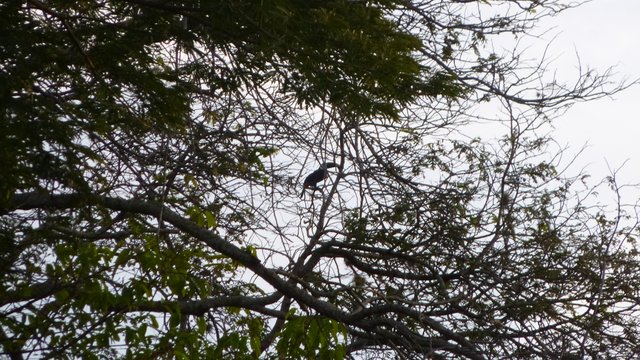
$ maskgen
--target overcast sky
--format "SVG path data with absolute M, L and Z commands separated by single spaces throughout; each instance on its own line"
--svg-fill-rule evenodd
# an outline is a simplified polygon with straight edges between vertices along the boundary
M 551 34 L 559 34 L 552 47 L 552 53 L 562 56 L 554 63 L 559 70 L 575 68 L 577 52 L 582 63 L 602 71 L 611 66 L 615 66 L 617 79 L 627 78 L 631 80 L 640 78 L 640 26 L 637 21 L 640 10 L 640 0 L 594 0 L 574 9 L 570 10 L 542 24 L 547 27 L 556 26 Z M 607 162 L 611 168 L 618 168 L 627 162 L 619 173 L 619 179 L 627 183 L 640 183 L 640 122 L 637 108 L 640 104 L 640 84 L 614 96 L 615 97 L 575 105 L 567 114 L 556 121 L 556 139 L 577 151 L 586 142 L 588 147 L 578 161 L 579 166 L 589 165 L 586 171 L 599 178 L 608 175 Z

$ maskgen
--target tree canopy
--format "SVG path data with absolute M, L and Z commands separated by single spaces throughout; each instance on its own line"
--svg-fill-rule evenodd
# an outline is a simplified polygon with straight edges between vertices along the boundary
M 632 359 L 639 351 L 640 269 L 637 208 L 619 198 L 611 207 L 597 201 L 598 189 L 620 194 L 614 175 L 594 189 L 586 181 L 586 174 L 568 174 L 549 124 L 571 104 L 616 93 L 626 87 L 587 69 L 571 82 L 555 79 L 545 56 L 527 61 L 520 49 L 499 46 L 534 36 L 539 20 L 572 7 L 557 0 L 211 0 L 105 0 L 99 1 L 11 0 L 0 3 L 0 306 L 0 354 L 12 358 L 69 358 L 372 359 L 395 358 L 473 359 Z M 325 162 L 336 162 L 320 189 L 302 190 L 302 179 Z

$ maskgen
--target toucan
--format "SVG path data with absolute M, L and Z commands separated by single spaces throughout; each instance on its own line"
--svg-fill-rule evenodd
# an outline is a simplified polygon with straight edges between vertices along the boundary
M 319 168 L 310 174 L 306 177 L 303 183 L 303 190 L 301 194 L 302 198 L 306 189 L 319 190 L 321 189 L 317 185 L 317 183 L 326 179 L 329 175 L 328 169 L 337 166 L 337 164 L 333 162 L 327 162 L 323 164 Z

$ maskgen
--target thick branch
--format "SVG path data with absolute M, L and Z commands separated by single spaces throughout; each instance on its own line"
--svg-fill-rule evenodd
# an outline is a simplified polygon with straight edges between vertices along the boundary
M 340 310 L 330 303 L 320 300 L 278 276 L 276 272 L 264 266 L 257 257 L 224 240 L 221 236 L 198 225 L 159 204 L 135 199 L 130 200 L 112 197 L 88 195 L 76 193 L 52 195 L 34 192 L 14 195 L 6 209 L 3 209 L 0 213 L 16 210 L 45 209 L 66 209 L 94 205 L 100 205 L 113 210 L 143 214 L 156 217 L 163 216 L 163 220 L 206 244 L 211 248 L 242 264 L 266 281 L 284 296 L 289 297 L 315 310 L 320 314 L 347 324 L 374 332 L 384 331 L 390 335 L 395 333 L 382 329 L 390 325 L 400 333 L 394 336 L 397 341 L 410 337 L 412 342 L 419 345 L 424 353 L 433 349 L 445 349 L 454 353 L 463 354 L 472 359 L 484 359 L 473 346 L 454 333 L 434 322 L 429 321 L 429 326 L 446 338 L 458 342 L 461 346 L 454 345 L 443 339 L 436 340 L 425 338 L 405 328 L 398 323 L 379 316 L 373 319 L 368 319 L 357 313 L 350 314 Z M 178 305 L 189 311 L 200 313 L 208 306 L 219 304 L 221 306 L 232 305 L 231 301 L 244 301 L 246 306 L 261 306 L 260 302 L 253 302 L 247 298 L 220 298 L 202 302 L 184 302 Z M 167 303 L 151 303 L 144 309 L 153 311 L 162 309 Z
M 212 309 L 231 306 L 236 307 L 253 310 L 266 315 L 282 318 L 287 314 L 280 311 L 264 307 L 275 302 L 282 297 L 279 293 L 275 293 L 266 297 L 232 296 L 225 296 L 199 300 L 177 301 L 158 301 L 148 302 L 140 305 L 127 308 L 127 311 L 139 311 L 166 312 L 178 308 L 181 314 L 196 315 L 201 315 Z

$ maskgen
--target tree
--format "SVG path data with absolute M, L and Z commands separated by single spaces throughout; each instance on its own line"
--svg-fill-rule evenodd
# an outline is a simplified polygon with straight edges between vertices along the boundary
M 548 76 L 546 58 L 532 65 L 516 52 L 492 52 L 491 39 L 509 35 L 525 39 L 539 20 L 570 7 L 554 0 L 438 1 L 171 1 L 157 0 L 53 1 L 29 0 L 1 3 L 0 78 L 1 82 L 0 205 L 2 254 L 0 258 L 0 339 L 3 354 L 11 358 L 389 358 L 617 358 L 632 358 L 638 351 L 638 217 L 621 199 L 613 210 L 594 201 L 582 175 L 565 174 L 548 130 L 550 121 L 573 103 L 615 93 L 627 85 L 610 84 L 608 74 L 582 73 L 571 86 Z M 303 178 L 326 160 L 339 164 L 322 189 L 298 198 Z M 487 119 L 505 130 L 495 139 L 471 135 Z M 484 106 L 501 111 L 494 119 L 482 116 Z M 618 194 L 614 176 L 606 183 Z

